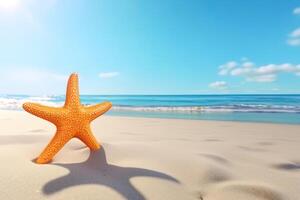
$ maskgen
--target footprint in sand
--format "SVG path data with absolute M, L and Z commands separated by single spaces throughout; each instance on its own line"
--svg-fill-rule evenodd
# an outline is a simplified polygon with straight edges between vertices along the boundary
M 273 165 L 274 168 L 282 170 L 292 171 L 296 170 L 300 170 L 300 162 L 285 162 L 287 163 L 282 163 Z
M 203 194 L 204 194 L 208 193 L 206 192 L 207 188 L 212 187 L 219 184 L 227 182 L 233 179 L 233 175 L 227 170 L 222 166 L 224 165 L 220 163 L 216 164 L 212 163 L 208 164 L 208 162 L 206 161 L 199 165 L 199 169 L 197 174 L 199 187 L 199 190 L 195 191 L 195 195 L 196 195 L 198 199 L 204 200 L 205 199 Z M 206 154 L 207 155 L 211 156 L 212 155 Z
M 210 184 L 215 184 L 231 180 L 233 176 L 232 175 L 231 173 L 230 173 L 224 168 L 220 165 L 216 165 L 210 164 L 212 165 L 207 165 L 200 170 L 199 171 L 198 178 L 199 176 L 199 183 L 201 187 Z
M 219 139 L 215 139 L 211 138 L 213 139 L 206 139 L 203 141 L 208 142 L 219 142 L 223 141 Z
M 261 146 L 268 146 L 275 145 L 271 142 L 258 142 L 257 144 Z
M 269 186 L 253 183 L 229 182 L 225 182 L 227 183 L 223 183 L 219 184 L 209 191 L 203 196 L 201 198 L 204 200 L 222 200 L 226 199 L 247 200 L 282 200 L 286 199 L 277 191 Z
M 258 148 L 243 146 L 238 146 L 239 148 L 247 151 L 254 152 L 264 152 L 267 150 L 262 148 Z
M 202 156 L 203 157 L 207 158 L 216 162 L 220 164 L 229 164 L 229 161 L 223 157 L 217 155 L 204 153 L 199 153 L 198 155 Z

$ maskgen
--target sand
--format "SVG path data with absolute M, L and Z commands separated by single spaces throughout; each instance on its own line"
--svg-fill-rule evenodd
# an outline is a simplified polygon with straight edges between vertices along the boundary
M 52 163 L 43 165 L 36 164 L 32 161 L 44 148 L 54 133 L 55 127 L 48 122 L 21 111 L 0 111 L 0 199 L 32 199 L 92 199 L 111 200 L 125 199 L 132 200 L 136 199 L 185 200 L 199 199 L 206 200 L 284 200 L 288 199 L 295 200 L 300 199 L 300 126 L 272 124 L 185 120 L 140 118 L 105 116 L 99 118 L 93 122 L 92 127 L 95 135 L 103 145 L 101 150 L 92 153 L 77 139 L 71 140 L 55 158 Z

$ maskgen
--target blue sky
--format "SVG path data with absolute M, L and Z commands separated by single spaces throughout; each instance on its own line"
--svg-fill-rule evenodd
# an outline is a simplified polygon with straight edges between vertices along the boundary
M 300 1 L 277 0 L 275 5 L 273 0 L 254 0 L 250 1 L 234 0 L 221 1 L 217 0 L 177 1 L 173 0 L 153 1 L 73 0 L 9 0 L 0 0 L 0 94 L 64 94 L 66 77 L 73 72 L 80 73 L 81 94 L 196 94 L 219 93 L 300 93 Z

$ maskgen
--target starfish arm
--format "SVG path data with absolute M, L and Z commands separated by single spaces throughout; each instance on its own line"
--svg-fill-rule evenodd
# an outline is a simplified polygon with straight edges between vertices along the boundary
M 51 122 L 55 123 L 62 114 L 62 109 L 60 108 L 51 107 L 42 105 L 41 104 L 33 103 L 24 103 L 23 105 L 23 109 L 32 114 L 36 116 Z
M 86 111 L 90 117 L 91 121 L 95 119 L 100 116 L 106 112 L 112 107 L 112 103 L 110 102 L 105 102 L 91 106 L 85 108 Z
M 74 73 L 69 77 L 69 79 L 67 85 L 66 97 L 65 106 L 67 107 L 72 106 L 76 106 L 80 105 L 79 89 L 78 82 L 78 74 Z
M 38 164 L 42 164 L 49 163 L 52 159 L 57 153 L 57 152 L 72 138 L 67 135 L 61 130 L 58 129 L 55 135 L 50 142 L 37 159 L 36 161 Z
M 100 148 L 100 144 L 98 143 L 91 130 L 90 127 L 87 127 L 87 128 L 75 136 L 79 139 L 84 143 L 92 150 L 96 150 Z

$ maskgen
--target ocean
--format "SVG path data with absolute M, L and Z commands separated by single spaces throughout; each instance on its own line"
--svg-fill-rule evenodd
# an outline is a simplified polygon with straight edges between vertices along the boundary
M 105 101 L 111 101 L 114 107 L 107 114 L 109 115 L 143 117 L 166 118 L 188 119 L 199 120 L 213 120 L 232 121 L 255 122 L 281 123 L 292 124 L 300 124 L 300 95 L 81 95 L 81 100 L 82 104 L 89 105 Z M 65 95 L 51 96 L 39 96 L 17 95 L 0 95 L 0 109 L 9 110 L 22 110 L 21 104 L 28 101 L 40 103 L 51 106 L 63 106 Z

